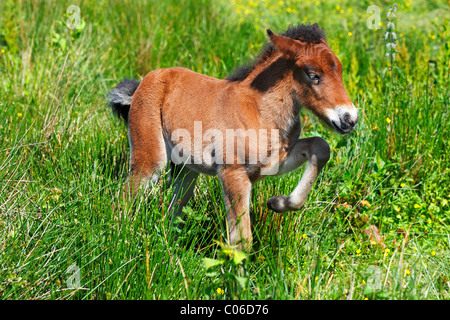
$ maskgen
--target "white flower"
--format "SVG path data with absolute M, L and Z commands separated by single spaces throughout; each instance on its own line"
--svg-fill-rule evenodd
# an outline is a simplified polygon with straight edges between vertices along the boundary
M 387 29 L 389 29 L 394 30 L 395 28 L 395 26 L 393 22 L 388 22 L 387 25 Z
M 395 39 L 396 41 L 397 37 L 395 32 L 391 32 L 391 36 L 394 41 Z
M 388 49 L 394 49 L 395 48 L 397 44 L 395 43 L 387 43 L 386 46 Z
M 396 18 L 396 15 L 394 13 L 392 8 L 390 8 L 387 14 L 387 18 L 392 18 L 390 17 L 395 18 Z

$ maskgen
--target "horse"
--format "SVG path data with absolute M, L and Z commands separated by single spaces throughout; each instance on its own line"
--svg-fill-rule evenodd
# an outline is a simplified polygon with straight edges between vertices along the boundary
M 130 170 L 123 191 L 124 199 L 134 195 L 142 185 L 156 185 L 164 169 L 170 167 L 169 179 L 173 182 L 174 194 L 169 206 L 172 217 L 177 217 L 193 194 L 196 180 L 199 174 L 216 176 L 220 180 L 227 217 L 229 243 L 239 249 L 249 251 L 252 247 L 252 234 L 249 207 L 252 185 L 269 175 L 281 175 L 298 168 L 307 161 L 306 168 L 297 185 L 289 195 L 278 195 L 268 199 L 267 208 L 279 213 L 301 209 L 318 175 L 330 158 L 330 145 L 321 137 L 299 138 L 301 132 L 300 109 L 306 107 L 338 134 L 352 133 L 358 121 L 358 112 L 345 90 L 342 78 L 342 64 L 327 44 L 324 31 L 316 23 L 312 25 L 303 24 L 289 27 L 284 33 L 276 34 L 267 28 L 268 42 L 254 61 L 237 69 L 223 80 L 197 73 L 185 68 L 176 67 L 151 71 L 141 81 L 125 79 L 111 91 L 109 103 L 115 113 L 124 119 L 128 126 L 128 135 L 130 150 Z

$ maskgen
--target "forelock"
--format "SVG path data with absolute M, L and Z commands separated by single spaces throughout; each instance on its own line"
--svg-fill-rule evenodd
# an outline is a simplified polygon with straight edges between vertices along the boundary
M 326 36 L 323 30 L 322 31 L 316 22 L 315 24 L 311 25 L 307 25 L 303 24 L 294 26 L 289 26 L 287 31 L 286 31 L 281 35 L 294 39 L 299 40 L 310 43 L 318 43 L 322 41 L 322 40 L 326 40 Z

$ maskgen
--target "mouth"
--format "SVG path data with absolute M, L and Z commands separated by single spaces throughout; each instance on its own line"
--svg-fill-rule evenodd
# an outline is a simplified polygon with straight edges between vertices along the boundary
M 353 127 L 349 127 L 349 126 L 343 128 L 339 126 L 336 122 L 332 120 L 331 123 L 332 126 L 334 130 L 340 134 L 346 134 L 351 132 L 352 130 L 353 132 Z

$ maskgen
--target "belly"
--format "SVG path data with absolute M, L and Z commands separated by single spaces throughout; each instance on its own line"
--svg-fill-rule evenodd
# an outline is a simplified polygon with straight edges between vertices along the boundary
M 197 144 L 192 142 L 190 138 L 187 135 L 183 140 L 176 143 L 168 139 L 165 140 L 167 156 L 169 161 L 170 161 L 176 165 L 185 166 L 194 171 L 199 173 L 213 176 L 218 174 L 224 163 L 223 158 L 216 152 L 216 148 L 214 144 Z

